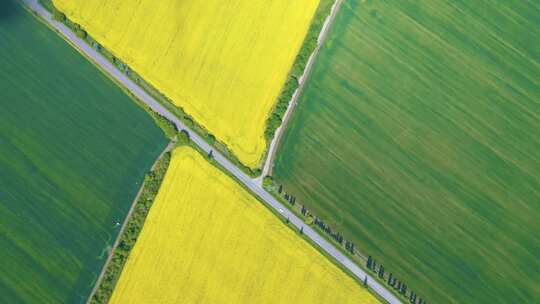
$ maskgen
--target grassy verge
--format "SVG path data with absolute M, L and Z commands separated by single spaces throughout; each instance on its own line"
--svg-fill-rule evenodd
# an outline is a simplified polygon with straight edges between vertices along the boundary
M 158 192 L 170 162 L 171 156 L 171 152 L 165 152 L 157 161 L 151 171 L 145 177 L 141 194 L 135 204 L 133 212 L 128 220 L 125 228 L 120 236 L 120 241 L 118 245 L 114 250 L 112 258 L 106 266 L 104 275 L 95 293 L 90 301 L 93 304 L 103 304 L 108 302 L 113 292 L 130 252 L 135 244 L 150 209 Z
M 326 19 L 330 15 L 332 6 L 336 0 L 321 0 L 300 50 L 295 60 L 284 85 L 278 98 L 275 106 L 267 121 L 265 133 L 264 135 L 268 146 L 273 138 L 277 129 L 282 123 L 283 118 L 294 93 L 299 86 L 299 79 L 303 74 L 309 58 L 317 46 L 317 40 Z

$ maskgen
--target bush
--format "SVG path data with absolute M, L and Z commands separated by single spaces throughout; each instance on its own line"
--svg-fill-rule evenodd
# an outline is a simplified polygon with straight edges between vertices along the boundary
M 55 9 L 54 8 L 53 15 L 53 20 L 59 21 L 60 22 L 64 22 L 66 21 L 66 17 L 65 14 Z
M 177 138 L 177 144 L 180 145 L 185 145 L 189 144 L 190 140 L 190 138 L 189 134 L 186 130 L 182 130 L 178 133 Z
M 192 127 L 194 126 L 194 122 L 192 118 L 190 116 L 184 115 L 184 116 L 183 122 L 187 125 L 185 126 Z
M 150 108 L 147 106 L 143 106 L 143 107 L 150 115 L 158 126 L 162 129 L 166 137 L 170 139 L 177 135 L 178 131 L 178 130 L 175 124 L 170 121 L 166 118 L 155 112 Z M 137 99 L 133 94 L 134 99 Z
M 85 39 L 87 36 L 87 32 L 80 27 L 80 25 L 77 25 L 75 31 L 77 37 L 83 39 Z
M 272 187 L 274 185 L 274 181 L 272 177 L 270 176 L 265 176 L 263 179 L 263 188 L 267 189 Z
M 296 77 L 292 76 L 288 78 L 288 79 L 284 87 L 281 92 L 276 105 L 272 113 L 268 119 L 265 131 L 265 138 L 268 142 L 272 140 L 278 127 L 281 126 L 283 118 L 296 89 L 298 88 L 298 82 Z
M 216 139 L 214 135 L 210 134 L 208 134 L 207 137 L 208 141 L 210 145 L 214 145 L 216 141 Z
M 266 140 L 271 141 L 277 128 L 281 125 L 282 121 L 282 117 L 277 113 L 273 113 L 268 119 L 267 122 L 267 126 L 265 132 L 265 136 Z

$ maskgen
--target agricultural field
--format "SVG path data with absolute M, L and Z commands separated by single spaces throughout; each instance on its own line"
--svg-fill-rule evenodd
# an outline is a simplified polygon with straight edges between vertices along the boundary
M 267 119 L 274 105 L 302 43 L 318 4 L 318 0 L 291 1 L 239 0 L 229 1 L 225 4 L 220 0 L 201 1 L 101 0 L 88 1 L 78 0 L 54 0 L 54 5 L 73 21 L 82 25 L 93 37 L 174 102 L 218 139 L 225 143 L 241 162 L 253 168 L 259 166 L 266 149 L 264 134 Z
M 536 303 L 540 295 L 540 114 L 540 1 L 454 1 L 432 0 L 406 1 L 346 0 L 320 56 L 278 152 L 274 172 L 275 178 L 306 207 L 353 241 L 363 253 L 370 254 L 430 303 Z
M 107 257 L 107 252 L 120 230 L 115 223 L 123 220 L 139 188 L 144 176 L 167 142 L 161 130 L 155 126 L 150 116 L 129 99 L 123 92 L 69 45 L 29 13 L 15 0 L 0 1 L 0 248 L 0 303 L 84 303 Z
M 208 162 L 200 153 L 189 147 L 180 147 L 173 151 L 171 163 L 162 185 L 136 244 L 132 251 L 111 299 L 112 303 L 286 303 L 293 299 L 298 303 L 379 303 L 370 293 L 302 239 L 231 178 Z

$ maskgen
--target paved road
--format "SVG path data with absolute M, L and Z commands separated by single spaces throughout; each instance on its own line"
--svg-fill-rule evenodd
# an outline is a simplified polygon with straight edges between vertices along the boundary
M 333 246 L 330 242 L 325 239 L 284 206 L 252 179 L 244 173 L 217 151 L 213 151 L 213 155 L 216 161 L 233 175 L 256 195 L 262 199 L 266 204 L 280 213 L 285 218 L 289 218 L 291 224 L 295 226 L 299 229 L 302 228 L 305 235 L 331 256 L 354 274 L 360 281 L 367 277 L 369 286 L 378 294 L 389 303 L 394 304 L 402 303 L 399 299 L 390 292 L 384 285 L 380 284 L 355 264 L 346 256 Z M 191 140 L 207 153 L 214 149 L 198 135 L 187 127 L 171 113 L 149 95 L 141 88 L 125 75 L 117 69 L 105 58 L 84 41 L 76 36 L 71 30 L 61 23 L 52 20 L 52 15 L 40 5 L 37 0 L 20 0 L 40 16 L 75 46 L 88 58 L 96 64 L 130 91 L 139 99 L 145 103 L 158 113 L 175 123 L 179 130 L 185 130 L 189 133 Z
M 311 71 L 316 58 L 327 36 L 331 26 L 334 21 L 343 1 L 344 0 L 335 0 L 335 1 L 331 9 L 330 15 L 326 19 L 317 38 L 317 46 L 310 56 L 303 73 L 298 82 L 298 87 L 293 94 L 283 118 L 282 124 L 276 129 L 274 137 L 271 142 L 268 151 L 264 165 L 263 165 L 261 177 L 256 181 L 262 184 L 262 179 L 264 176 L 271 175 L 272 173 L 274 159 L 281 139 L 291 116 L 297 104 L 298 99 L 300 96 L 307 79 Z

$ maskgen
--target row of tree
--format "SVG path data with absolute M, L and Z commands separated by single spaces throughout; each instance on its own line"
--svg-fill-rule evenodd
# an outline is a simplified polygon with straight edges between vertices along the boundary
M 354 255 L 355 253 L 355 246 L 352 242 L 345 240 L 343 236 L 338 232 L 333 231 L 326 223 L 318 217 L 314 216 L 314 222 L 312 222 L 336 241 L 336 242 L 345 247 L 347 251 Z M 278 190 L 278 194 L 282 195 L 284 199 L 288 202 L 294 207 L 296 202 L 296 197 L 290 194 L 285 192 L 283 188 L 283 185 L 279 185 Z M 306 217 L 311 215 L 306 207 L 303 204 L 301 207 L 301 214 Z
M 353 243 L 349 241 L 344 239 L 343 235 L 342 235 L 338 232 L 333 231 L 324 221 L 317 217 L 314 217 L 314 224 L 331 237 L 338 243 L 343 246 L 345 246 L 345 249 L 349 252 L 354 255 L 355 253 L 355 247 Z
M 281 184 L 278 189 L 278 194 L 283 194 L 283 198 L 287 201 L 293 206 L 295 205 L 296 201 L 296 197 L 287 193 L 283 191 L 283 187 Z
M 387 274 L 387 273 L 383 265 L 378 265 L 372 256 L 369 256 L 365 266 L 372 271 L 382 280 L 400 294 L 408 299 L 411 304 L 427 304 L 427 301 L 421 298 L 403 282 L 399 280 L 391 273 Z M 344 238 L 339 232 L 335 232 L 321 219 L 315 216 L 314 217 L 314 224 L 327 234 L 333 238 L 336 242 L 345 247 L 348 252 L 354 255 L 356 251 L 354 243 L 344 239 Z M 296 197 L 284 191 L 283 185 L 279 185 L 278 192 L 281 196 L 293 206 L 296 204 Z M 312 216 L 307 208 L 303 204 L 301 207 L 301 214 L 305 217 Z M 367 276 L 364 280 L 364 284 L 367 288 Z
M 419 298 L 415 292 L 411 290 L 409 290 L 407 285 L 399 280 L 390 272 L 386 279 L 385 274 L 386 274 L 384 266 L 381 264 L 378 265 L 375 260 L 369 255 L 365 266 L 372 271 L 382 280 L 386 282 L 386 284 L 393 288 L 400 294 L 408 299 L 410 303 L 415 304 L 427 304 L 427 302 L 421 298 Z M 366 286 L 367 279 L 365 279 L 364 283 Z
M 293 206 L 294 206 L 296 201 L 296 197 L 293 196 L 289 194 L 285 193 L 284 196 L 285 200 L 286 200 Z

